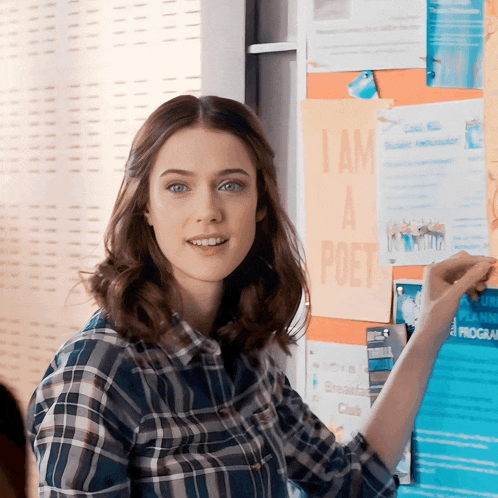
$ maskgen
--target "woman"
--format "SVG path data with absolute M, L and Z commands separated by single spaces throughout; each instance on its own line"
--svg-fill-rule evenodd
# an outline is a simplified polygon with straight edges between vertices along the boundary
M 41 474 L 40 497 L 86 496 L 111 497 L 288 497 L 288 479 L 297 484 L 310 496 L 394 496 L 397 485 L 391 474 L 403 451 L 439 348 L 446 338 L 461 297 L 467 290 L 475 297 L 483 290 L 493 259 L 460 254 L 428 270 L 421 326 L 410 342 L 362 430 L 350 444 L 342 447 L 295 393 L 267 351 L 270 344 L 277 344 L 286 351 L 295 338 L 288 329 L 303 300 L 309 301 L 304 265 L 300 259 L 296 234 L 279 201 L 273 155 L 258 118 L 242 104 L 223 98 L 180 96 L 162 105 L 147 119 L 133 142 L 124 178 L 106 234 L 106 257 L 89 280 L 89 289 L 100 307 L 83 330 L 60 348 L 31 400 L 28 429 Z M 304 323 L 308 322 L 310 311 L 307 307 Z

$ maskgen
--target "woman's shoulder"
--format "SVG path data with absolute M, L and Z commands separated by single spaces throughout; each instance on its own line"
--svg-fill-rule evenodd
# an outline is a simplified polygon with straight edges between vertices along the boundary
M 106 311 L 102 307 L 94 312 L 85 325 L 65 343 L 61 347 L 60 349 L 68 347 L 80 341 L 90 340 L 100 341 L 111 346 L 121 347 L 122 348 L 128 346 L 128 341 L 121 336 L 115 329 L 113 323 L 107 315 Z
M 106 373 L 115 369 L 119 364 L 121 368 L 125 367 L 127 362 L 132 369 L 134 364 L 133 344 L 118 333 L 115 329 L 112 322 L 108 317 L 104 309 L 99 309 L 93 314 L 82 328 L 62 345 L 58 349 L 45 376 L 57 370 L 66 369 L 80 369 L 85 368 Z
M 35 398 L 46 400 L 55 400 L 60 393 L 91 393 L 92 398 L 108 396 L 111 392 L 120 392 L 124 396 L 130 395 L 138 399 L 143 391 L 144 374 L 143 370 L 146 363 L 141 359 L 145 355 L 137 351 L 136 345 L 121 336 L 114 328 L 103 309 L 99 309 L 93 314 L 84 327 L 63 344 L 55 354 L 35 392 Z
M 144 379 L 135 357 L 130 349 L 132 343 L 123 338 L 115 331 L 103 310 L 98 310 L 92 315 L 83 328 L 61 346 L 56 353 L 31 398 L 28 410 L 28 424 L 33 434 L 37 433 L 39 424 L 43 423 L 45 415 L 57 405 L 57 414 L 72 413 L 78 405 L 78 415 L 93 413 L 105 413 L 106 420 L 116 420 L 122 416 L 136 424 L 147 410 L 148 404 L 144 392 Z

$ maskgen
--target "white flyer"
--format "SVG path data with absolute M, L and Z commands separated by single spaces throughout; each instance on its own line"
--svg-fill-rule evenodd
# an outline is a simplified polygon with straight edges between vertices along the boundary
M 425 68 L 426 46 L 426 2 L 397 2 L 390 0 L 315 0 L 308 3 L 307 21 L 308 55 L 308 72 L 331 72 L 413 68 Z
M 369 380 L 367 350 L 366 346 L 314 341 L 307 341 L 306 376 L 307 381 L 306 392 L 306 401 L 312 410 L 336 437 L 339 442 L 344 442 L 351 439 L 351 434 L 358 430 L 361 423 L 370 409 Z
M 483 99 L 467 100 L 398 107 L 378 111 L 377 134 L 377 150 L 378 218 L 380 238 L 380 266 L 427 265 L 444 259 L 462 250 L 474 255 L 489 255 L 486 192 L 486 169 L 484 148 Z

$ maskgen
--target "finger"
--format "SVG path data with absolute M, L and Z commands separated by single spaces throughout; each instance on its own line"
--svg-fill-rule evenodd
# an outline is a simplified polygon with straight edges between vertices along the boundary
M 454 291 L 462 295 L 468 291 L 472 287 L 479 282 L 483 280 L 486 276 L 491 267 L 491 263 L 485 260 L 481 260 L 473 266 L 466 272 L 456 281 L 452 287 Z
M 483 292 L 487 287 L 486 283 L 482 282 L 477 282 L 479 283 L 475 284 L 475 290 L 478 292 Z
M 479 281 L 476 285 L 481 284 L 487 284 L 488 280 L 496 273 L 497 267 L 493 266 L 488 270 L 488 271 L 484 277 L 484 278 Z
M 498 261 L 495 257 L 481 256 L 473 256 L 464 251 L 460 251 L 460 252 L 434 265 L 433 267 L 443 271 L 449 268 L 462 267 L 469 266 L 474 264 L 480 261 L 489 261 L 492 265 Z
M 494 275 L 495 275 L 498 269 L 496 266 L 492 266 L 486 275 L 485 280 L 491 279 L 490 278 Z
M 467 292 L 467 293 L 474 302 L 476 302 L 479 300 L 480 296 L 478 292 L 477 292 L 475 288 L 471 287 Z
M 462 252 L 437 264 L 431 269 L 431 273 L 435 274 L 450 283 L 454 283 L 457 280 L 471 268 L 481 262 L 486 262 L 490 266 L 498 261 L 494 258 L 483 256 L 472 256 Z
M 480 298 L 482 293 L 486 290 L 487 286 L 485 283 L 479 282 L 478 283 L 468 289 L 466 293 L 472 300 L 477 302 Z

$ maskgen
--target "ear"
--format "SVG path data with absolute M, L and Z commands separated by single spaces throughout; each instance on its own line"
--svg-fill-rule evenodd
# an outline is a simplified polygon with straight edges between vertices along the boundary
M 144 215 L 147 221 L 150 226 L 154 226 L 153 225 L 151 221 L 151 218 L 148 205 L 147 205 L 144 211 Z
M 266 206 L 264 206 L 258 210 L 256 214 L 256 222 L 259 222 L 264 219 L 264 218 L 267 214 L 267 210 Z

